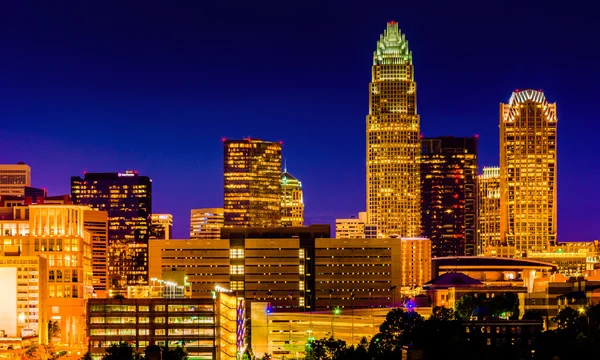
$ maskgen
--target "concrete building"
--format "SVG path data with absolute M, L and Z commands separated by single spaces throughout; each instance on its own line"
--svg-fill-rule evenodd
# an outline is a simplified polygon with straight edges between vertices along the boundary
M 417 111 L 416 89 L 412 53 L 409 49 L 405 35 L 401 33 L 396 22 L 392 21 L 387 23 L 386 29 L 377 43 L 373 58 L 372 80 L 369 86 L 369 113 L 366 119 L 366 132 L 367 192 L 366 207 L 368 215 L 368 223 L 377 226 L 380 237 L 412 237 L 421 236 L 421 204 L 420 171 L 421 154 L 420 141 L 420 117 Z
M 150 239 L 162 239 L 167 240 L 172 238 L 173 218 L 172 214 L 151 214 L 150 235 Z
M 199 209 L 191 209 L 190 226 L 190 239 L 220 239 L 221 228 L 224 226 L 224 208 L 203 208 Z
M 0 256 L 0 287 L 2 291 L 0 315 L 0 338 L 22 339 L 33 336 L 37 337 L 37 343 L 46 344 L 48 340 L 47 327 L 48 319 L 46 305 L 48 293 L 48 284 L 45 280 L 47 276 L 47 260 L 39 256 L 19 256 L 18 245 L 0 245 L 2 252 L 5 256 Z
M 359 212 L 358 217 L 353 216 L 349 218 L 343 219 L 336 219 L 335 235 L 337 239 L 342 239 L 365 238 L 365 227 L 367 219 L 366 212 Z
M 501 195 L 500 199 L 501 209 L 501 242 L 507 247 L 513 250 L 516 257 L 526 256 L 528 252 L 542 253 L 548 251 L 550 246 L 556 245 L 557 227 L 557 169 L 556 165 L 557 155 L 556 150 L 557 122 L 556 103 L 548 103 L 542 90 L 514 90 L 508 103 L 500 105 L 500 167 L 501 171 L 500 182 Z
M 322 225 L 303 228 L 288 228 L 224 229 L 222 240 L 175 240 L 169 241 L 151 240 L 150 245 L 150 276 L 158 278 L 163 270 L 174 268 L 185 271 L 192 289 L 192 298 L 209 297 L 216 284 L 237 291 L 243 291 L 246 301 L 269 301 L 275 311 L 302 311 L 326 309 L 334 307 L 351 308 L 380 307 L 390 306 L 396 299 L 399 303 L 404 290 L 417 288 L 430 279 L 431 267 L 429 242 L 422 239 L 333 239 L 319 235 L 328 235 L 329 231 L 321 231 Z
M 168 298 L 116 299 L 90 299 L 87 304 L 87 332 L 89 339 L 89 348 L 93 359 L 101 359 L 107 349 L 111 344 L 123 341 L 130 343 L 137 352 L 143 352 L 148 345 L 157 345 L 163 347 L 184 347 L 190 359 L 232 360 L 245 350 L 245 306 L 243 301 L 230 294 L 215 291 L 214 298 L 202 299 Z
M 336 314 L 332 311 L 302 312 L 279 312 L 271 311 L 268 302 L 257 301 L 251 304 L 251 347 L 256 357 L 261 358 L 266 354 L 271 354 L 274 359 L 300 359 L 307 358 L 307 344 L 310 339 L 334 338 L 345 341 L 348 346 L 358 344 L 364 336 L 368 341 L 379 331 L 379 327 L 389 312 L 389 308 L 352 309 L 345 309 Z
M 224 140 L 224 208 L 225 226 L 232 227 L 276 227 L 281 225 L 281 204 L 282 200 L 281 181 L 282 158 L 281 153 L 281 143 L 264 141 L 257 139 L 248 138 L 241 140 Z
M 557 266 L 557 272 L 565 276 L 578 277 L 584 276 L 586 272 L 597 268 L 600 261 L 600 243 L 596 240 L 591 242 L 561 242 L 554 246 L 550 246 L 545 252 L 529 252 L 526 259 L 531 260 L 545 262 L 553 264 Z
M 25 188 L 31 186 L 31 169 L 29 165 L 20 162 L 17 164 L 0 164 L 0 197 L 7 195 L 23 197 L 25 196 Z

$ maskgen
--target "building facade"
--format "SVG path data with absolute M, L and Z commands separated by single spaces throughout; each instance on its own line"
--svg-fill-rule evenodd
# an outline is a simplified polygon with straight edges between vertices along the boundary
M 452 137 L 440 137 L 438 138 L 422 138 L 421 171 L 422 220 L 423 236 L 431 239 L 432 257 L 459 256 L 476 256 L 476 206 L 477 148 L 477 137 L 456 138 Z
M 281 212 L 282 210 L 281 219 L 281 226 L 287 227 L 288 226 L 304 226 L 304 206 L 302 184 L 298 179 L 293 176 L 285 169 L 281 176 L 281 187 L 282 193 Z
M 548 103 L 543 92 L 529 89 L 521 91 L 515 90 L 507 104 L 500 104 L 501 182 L 501 240 L 510 248 L 514 249 L 515 256 L 523 256 L 528 252 L 543 252 L 556 243 L 557 225 L 556 133 L 557 127 L 556 103 Z
M 338 239 L 365 238 L 365 228 L 367 219 L 366 212 L 359 212 L 358 218 L 353 216 L 349 218 L 343 219 L 336 219 L 335 237 Z
M 201 209 L 192 209 L 190 219 L 190 239 L 220 239 L 221 228 L 224 226 L 224 208 L 203 208 Z
M 376 226 L 381 237 L 395 236 L 412 237 L 421 235 L 420 154 L 420 118 L 417 112 L 416 87 L 412 57 L 405 35 L 401 33 L 396 22 L 387 22 L 387 27 L 377 44 L 372 67 L 372 80 L 370 84 L 369 113 L 366 120 L 367 166 L 367 203 L 368 223 Z
M 281 225 L 281 204 L 282 200 L 281 187 L 281 170 L 282 166 L 281 143 L 271 142 L 248 138 L 243 140 L 224 140 L 224 218 L 225 226 L 232 227 L 242 226 L 257 227 L 275 227 Z
M 89 206 L 96 209 L 107 211 L 109 224 L 108 231 L 109 259 L 109 287 L 116 291 L 125 291 L 127 285 L 140 285 L 147 284 L 147 244 L 149 236 L 152 208 L 152 180 L 146 176 L 141 176 L 135 171 L 128 171 L 120 173 L 85 173 L 83 177 L 71 177 L 71 194 L 73 203 Z
M 17 164 L 0 164 L 0 196 L 8 195 L 24 197 L 25 193 L 25 188 L 31 186 L 31 167 L 28 165 L 21 162 Z
M 91 209 L 84 212 L 84 227 L 86 231 L 90 233 L 92 250 L 92 280 L 94 291 L 94 296 L 100 298 L 108 297 L 109 285 L 108 273 L 109 265 L 108 257 L 109 253 L 108 248 L 108 216 L 106 211 L 100 211 L 96 209 Z
M 108 347 L 123 341 L 130 343 L 136 352 L 143 353 L 147 346 L 152 345 L 171 348 L 179 346 L 183 347 L 190 359 L 200 359 L 231 360 L 236 359 L 239 352 L 245 350 L 244 337 L 244 302 L 229 294 L 216 292 L 214 298 L 202 299 L 168 298 L 102 299 L 89 299 L 87 306 L 87 333 L 89 338 L 90 350 L 93 359 L 101 359 Z
M 172 239 L 173 217 L 171 214 L 152 214 L 151 217 L 150 234 L 150 238 L 155 239 Z
M 501 245 L 500 236 L 500 167 L 483 167 L 483 173 L 477 177 L 477 255 L 481 255 L 490 256 L 493 249 Z

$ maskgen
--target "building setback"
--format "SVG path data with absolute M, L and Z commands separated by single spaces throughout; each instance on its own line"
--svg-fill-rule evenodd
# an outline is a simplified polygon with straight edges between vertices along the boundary
M 282 163 L 280 143 L 247 138 L 242 140 L 224 140 L 224 222 L 227 227 L 276 227 L 281 225 L 281 173 Z
M 387 22 L 387 27 L 377 43 L 372 66 L 372 81 L 369 86 L 369 113 L 366 119 L 367 197 L 366 206 L 368 217 L 368 224 L 376 226 L 380 237 L 413 237 L 421 235 L 420 158 L 421 154 L 420 143 L 420 118 L 417 112 L 416 87 L 412 57 L 405 35 L 401 33 L 396 22 Z
M 200 209 L 192 209 L 190 219 L 190 239 L 220 239 L 221 228 L 224 226 L 224 208 L 202 208 Z
M 431 239 L 432 257 L 458 256 L 476 256 L 476 187 L 477 165 L 477 137 L 456 138 L 452 137 L 422 138 L 421 171 L 422 222 L 424 237 Z
M 556 243 L 557 227 L 557 201 L 556 135 L 557 127 L 556 103 L 548 103 L 543 92 L 529 89 L 521 91 L 515 90 L 507 104 L 500 103 L 501 195 L 500 201 L 501 209 L 501 240 L 509 249 L 514 256 L 523 256 L 530 252 L 543 252 Z

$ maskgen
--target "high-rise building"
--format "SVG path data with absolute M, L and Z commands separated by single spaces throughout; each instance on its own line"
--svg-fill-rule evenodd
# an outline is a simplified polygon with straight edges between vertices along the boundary
M 500 167 L 483 167 L 483 174 L 477 176 L 477 197 L 478 201 L 477 212 L 477 255 L 483 255 L 490 256 L 492 248 L 500 245 Z
M 67 205 L 31 205 L 13 207 L 12 219 L 0 220 L 0 245 L 0 255 L 23 260 L 27 257 L 38 256 L 43 257 L 47 263 L 47 272 L 37 274 L 39 285 L 29 286 L 44 286 L 44 292 L 47 288 L 47 299 L 38 305 L 43 306 L 48 319 L 58 322 L 59 332 L 50 335 L 49 341 L 72 347 L 80 350 L 85 341 L 85 301 L 93 296 L 92 244 L 90 232 L 85 228 L 86 214 L 91 209 L 87 206 Z M 26 266 L 35 274 L 35 261 Z M 35 318 L 35 314 L 29 314 L 31 318 Z M 18 289 L 18 297 L 22 289 Z
M 281 176 L 281 188 L 282 192 L 281 211 L 281 226 L 304 226 L 304 205 L 303 198 L 302 183 L 288 172 L 285 168 Z
M 83 177 L 71 177 L 71 193 L 73 203 L 85 205 L 108 212 L 109 278 L 111 290 L 125 291 L 127 285 L 140 285 L 147 284 L 147 243 L 149 236 L 150 218 L 152 210 L 152 180 L 146 176 L 141 176 L 135 171 L 128 171 L 120 173 L 85 173 Z
M 556 103 L 548 103 L 543 92 L 529 89 L 521 91 L 515 90 L 507 104 L 500 103 L 501 157 L 501 195 L 500 199 L 501 209 L 501 240 L 510 248 L 514 249 L 515 256 L 522 256 L 529 251 L 543 252 L 556 243 L 557 227 L 556 131 L 557 126 Z
M 224 210 L 225 226 L 230 227 L 242 226 L 259 227 L 276 227 L 281 225 L 281 167 L 282 163 L 281 148 L 281 143 L 263 141 L 259 139 L 252 139 L 248 138 L 243 140 L 224 140 Z
M 477 165 L 477 137 L 456 138 L 452 137 L 422 138 L 421 171 L 422 222 L 423 230 L 423 236 L 431 239 L 432 257 L 459 256 L 476 256 L 476 187 Z
M 163 239 L 167 240 L 172 238 L 173 216 L 170 214 L 151 214 L 150 239 Z
M 224 226 L 224 208 L 203 208 L 201 209 L 191 209 L 190 226 L 190 239 L 220 239 L 221 228 Z
M 401 278 L 400 282 L 402 286 L 401 293 L 414 295 L 418 293 L 418 287 L 420 287 L 431 279 L 431 241 L 426 238 L 400 238 L 401 270 Z M 411 292 L 416 291 L 416 293 Z
M 367 144 L 367 203 L 368 223 L 377 226 L 380 235 L 384 237 L 392 236 L 413 237 L 421 235 L 420 157 L 420 118 L 417 112 L 416 93 L 412 55 L 405 37 L 400 31 L 396 22 L 387 22 L 387 28 L 381 36 L 374 53 L 369 103 L 370 107 L 366 122 Z
M 98 299 L 107 297 L 109 288 L 108 275 L 109 264 L 108 257 L 109 253 L 108 248 L 108 215 L 106 211 L 100 211 L 96 209 L 92 209 L 84 211 L 84 227 L 86 231 L 90 233 L 92 250 L 92 281 L 95 295 Z
M 25 193 L 25 188 L 31 186 L 31 169 L 29 165 L 21 162 L 17 164 L 0 164 L 0 196 L 7 195 L 19 196 L 23 197 Z

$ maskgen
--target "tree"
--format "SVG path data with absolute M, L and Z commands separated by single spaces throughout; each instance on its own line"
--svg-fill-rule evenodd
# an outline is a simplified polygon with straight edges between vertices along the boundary
M 24 354 L 26 359 L 31 360 L 54 360 L 58 357 L 54 352 L 52 346 L 42 345 L 32 345 L 25 350 Z
M 455 309 L 457 319 L 465 320 L 469 320 L 474 309 L 480 306 L 480 302 L 476 296 L 469 294 L 464 294 L 459 300 L 456 304 Z
M 428 320 L 444 321 L 448 321 L 455 320 L 456 316 L 456 315 L 453 309 L 442 307 L 437 306 L 432 309 L 432 312 Z
M 106 350 L 105 355 L 101 358 L 104 360 L 136 360 L 141 359 L 141 355 L 134 350 L 129 343 L 125 342 L 121 342 L 118 344 L 113 344 L 108 348 Z
M 347 353 L 348 349 L 345 341 L 337 339 L 331 338 L 324 338 L 320 340 L 316 340 L 312 342 L 312 360 L 339 360 L 343 358 Z
M 580 323 L 581 314 L 576 310 L 570 307 L 566 307 L 566 308 L 560 311 L 557 316 L 552 319 L 558 325 L 559 329 L 570 330 L 577 330 Z
M 88 351 L 79 359 L 82 360 L 92 360 L 92 357 L 90 352 Z
M 380 327 L 380 331 L 371 340 L 369 347 L 369 355 L 373 358 L 384 359 L 399 358 L 401 350 L 403 345 L 413 343 L 414 335 L 418 333 L 424 322 L 424 318 L 415 312 L 406 312 L 399 308 L 391 310 L 387 315 L 385 320 Z
M 163 355 L 162 359 L 165 360 L 187 360 L 188 358 L 187 352 L 186 352 L 182 347 L 178 346 L 174 348 L 163 349 Z
M 271 360 L 272 356 L 270 354 L 266 353 L 265 353 L 261 359 L 262 360 Z
M 48 339 L 50 340 L 56 337 L 60 337 L 61 330 L 60 328 L 60 324 L 56 321 L 49 320 L 48 323 Z

